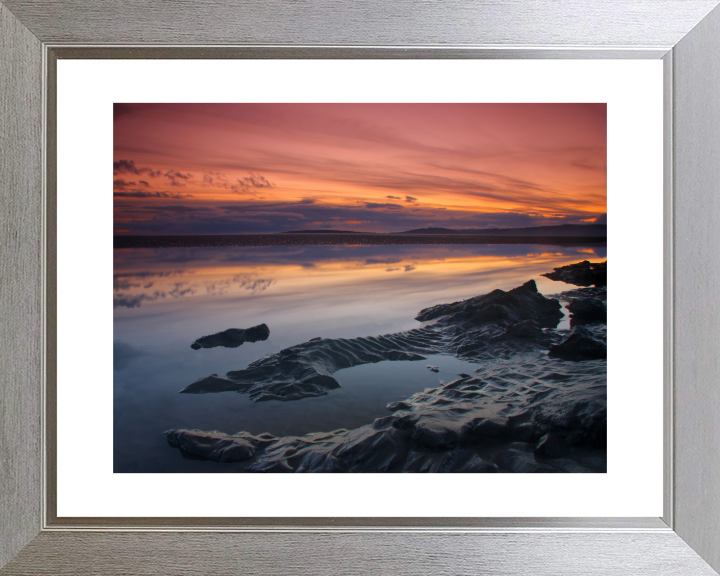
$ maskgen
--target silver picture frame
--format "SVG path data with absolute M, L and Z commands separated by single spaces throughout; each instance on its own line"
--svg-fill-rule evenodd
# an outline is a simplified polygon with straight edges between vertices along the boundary
M 720 111 L 720 0 L 616 0 L 600 3 L 589 0 L 456 0 L 448 2 L 323 0 L 296 4 L 279 0 L 214 0 L 198 3 L 143 0 L 0 0 L 0 344 L 0 575 L 9 574 L 357 574 L 361 573 L 555 575 L 566 574 L 711 575 L 720 569 L 720 362 L 720 307 L 717 294 L 720 278 L 716 249 L 720 239 Z M 58 518 L 55 499 L 55 148 L 55 65 L 59 58 L 635 58 L 663 59 L 665 75 L 665 208 L 664 215 L 665 434 L 664 513 L 660 518 Z

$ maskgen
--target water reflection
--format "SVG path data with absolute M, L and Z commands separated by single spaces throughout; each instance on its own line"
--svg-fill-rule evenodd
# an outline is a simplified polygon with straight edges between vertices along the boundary
M 414 391 L 411 381 L 391 391 L 380 381 L 375 388 L 340 380 L 344 388 L 324 397 L 284 403 L 270 402 L 253 405 L 245 395 L 233 393 L 186 395 L 177 392 L 200 377 L 241 369 L 254 360 L 315 337 L 346 338 L 392 333 L 419 326 L 414 317 L 423 308 L 487 293 L 497 288 L 509 289 L 535 278 L 540 291 L 549 294 L 564 290 L 566 285 L 539 276 L 554 268 L 587 259 L 606 260 L 606 247 L 567 247 L 528 245 L 394 245 L 390 246 L 345 246 L 196 248 L 192 249 L 114 250 L 114 422 L 116 471 L 231 472 L 233 467 L 180 459 L 161 436 L 164 430 L 175 428 L 259 432 L 268 431 L 281 435 L 355 427 L 383 415 L 386 399 L 399 400 Z M 235 348 L 190 349 L 196 338 L 231 328 L 247 328 L 265 323 L 270 328 L 270 338 Z M 447 371 L 455 373 L 465 370 L 456 359 L 448 361 Z M 438 379 L 422 367 L 423 378 Z M 360 403 L 358 394 L 370 394 Z M 418 381 L 419 390 L 430 384 Z

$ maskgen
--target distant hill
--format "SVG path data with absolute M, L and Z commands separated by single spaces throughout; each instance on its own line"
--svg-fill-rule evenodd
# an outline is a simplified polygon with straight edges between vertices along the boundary
M 280 232 L 280 234 L 335 234 L 341 233 L 344 234 L 369 234 L 353 231 L 342 230 L 324 229 L 318 229 L 314 230 L 299 230 L 283 232 Z
M 449 235 L 481 235 L 504 236 L 607 236 L 607 226 L 603 224 L 590 224 L 584 225 L 566 224 L 564 225 L 544 226 L 517 228 L 469 229 L 461 229 L 439 228 L 434 227 L 417 229 L 401 232 L 397 234 L 426 234 Z

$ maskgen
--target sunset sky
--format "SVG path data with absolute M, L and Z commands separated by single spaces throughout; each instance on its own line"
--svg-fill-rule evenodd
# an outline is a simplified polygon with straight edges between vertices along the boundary
M 114 230 L 116 234 L 207 234 L 260 233 L 318 229 L 394 232 L 424 227 L 487 228 L 606 222 L 606 104 L 114 104 Z

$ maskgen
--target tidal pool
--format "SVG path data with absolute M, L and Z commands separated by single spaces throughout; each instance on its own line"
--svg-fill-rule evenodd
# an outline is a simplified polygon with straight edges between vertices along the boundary
M 286 402 L 274 401 L 253 403 L 246 395 L 233 392 L 206 394 L 178 394 L 181 389 L 201 377 L 245 368 L 251 361 L 314 338 L 349 338 L 394 333 L 421 326 L 414 318 L 420 310 L 441 303 L 457 301 L 500 289 L 508 290 L 534 278 L 541 293 L 552 294 L 571 288 L 540 276 L 556 267 L 584 260 L 606 260 L 606 247 L 519 245 L 392 245 L 382 246 L 239 247 L 229 248 L 173 248 L 114 251 L 114 472 L 234 472 L 237 465 L 183 458 L 167 444 L 162 432 L 178 428 L 293 436 L 362 426 L 388 414 L 386 406 L 473 370 L 478 366 L 449 356 L 432 356 L 420 361 L 387 361 L 338 371 L 334 376 L 342 386 L 324 396 Z M 268 339 L 231 348 L 191 349 L 190 345 L 199 337 L 232 328 L 247 328 L 264 323 L 271 329 Z M 429 371 L 427 365 L 437 366 L 438 372 Z

